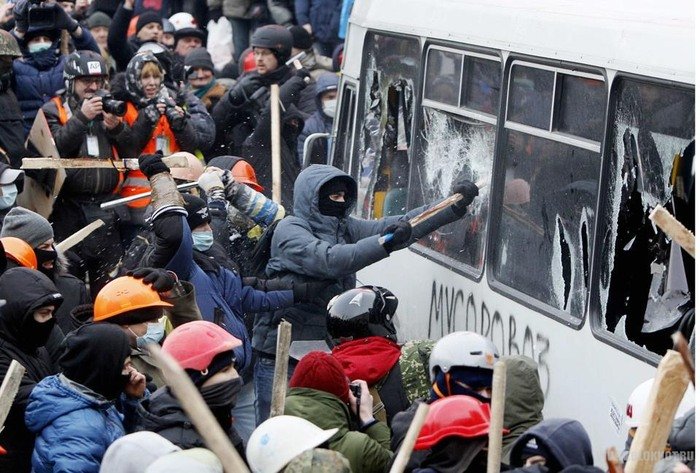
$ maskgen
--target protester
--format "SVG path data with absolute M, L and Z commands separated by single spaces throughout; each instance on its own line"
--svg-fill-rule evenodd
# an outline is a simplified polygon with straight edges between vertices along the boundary
M 335 451 L 319 448 L 315 448 L 302 453 L 289 462 L 282 473 L 307 473 L 311 472 L 326 473 L 352 473 L 348 460 L 340 453 Z
M 116 62 L 109 51 L 108 40 L 109 29 L 111 25 L 111 18 L 105 13 L 101 11 L 96 11 L 89 16 L 86 23 L 89 30 L 99 47 L 101 56 L 105 62 L 108 71 L 111 76 L 115 74 L 117 70 Z
M 175 28 L 171 22 L 166 18 L 162 18 L 162 24 L 163 30 L 161 38 L 160 43 L 165 46 L 169 49 L 172 50 L 174 46 L 175 42 L 174 34 L 175 32 Z
M 2 227 L 5 216 L 15 207 L 17 195 L 23 187 L 24 181 L 24 171 L 11 168 L 8 164 L 0 161 L 0 229 Z
M 192 51 L 206 45 L 206 33 L 200 29 L 190 13 L 181 12 L 174 15 L 170 18 L 170 22 L 175 25 L 174 40 L 174 51 L 176 55 L 183 59 Z M 190 19 L 176 23 L 175 16 L 178 15 L 187 15 Z
M 150 465 L 143 473 L 223 473 L 224 469 L 218 457 L 212 451 L 202 448 L 195 448 L 173 453 L 163 456 Z
M 307 164 L 327 164 L 331 144 L 330 135 L 332 130 L 337 101 L 337 92 L 339 79 L 337 74 L 327 72 L 318 76 L 315 86 L 316 94 L 316 102 L 317 110 L 305 122 L 304 128 L 298 138 L 297 147 L 297 157 L 301 165 L 306 158 L 303 153 L 305 140 L 310 135 L 316 133 L 328 133 L 330 137 L 314 140 L 310 153 L 310 157 Z
M 124 71 L 140 47 L 146 42 L 160 42 L 163 32 L 163 27 L 160 14 L 152 10 L 145 10 L 139 15 L 136 25 L 136 33 L 134 37 L 127 38 L 127 33 L 134 11 L 135 0 L 124 0 L 113 17 L 108 36 L 108 47 L 116 63 L 118 71 Z
M 0 443 L 8 453 L 0 456 L 0 470 L 9 472 L 28 473 L 31 469 L 31 457 L 34 446 L 35 436 L 25 425 L 24 419 L 29 397 L 36 384 L 46 377 L 58 372 L 57 366 L 45 347 L 56 321 L 51 315 L 62 304 L 62 298 L 55 286 L 47 277 L 37 271 L 24 268 L 14 268 L 6 271 L 0 278 L 0 299 L 7 301 L 0 311 L 0 376 L 4 379 L 8 372 L 12 360 L 19 362 L 25 369 L 17 394 L 10 408 L 4 427 L 0 432 Z
M 214 73 L 214 65 L 210 55 L 205 48 L 199 47 L 189 52 L 185 58 L 185 67 L 189 68 L 188 85 L 192 92 L 204 105 L 210 114 L 218 102 L 226 93 L 228 88 L 220 82 L 216 80 Z
M 292 57 L 296 56 L 302 52 L 306 53 L 300 60 L 303 67 L 308 70 L 312 78 L 317 81 L 324 71 L 333 71 L 331 58 L 316 53 L 313 48 L 313 37 L 307 30 L 300 26 L 296 25 L 288 27 L 293 37 Z
M 321 55 L 330 57 L 337 45 L 341 43 L 338 34 L 340 23 L 340 17 L 342 4 L 342 0 L 295 0 L 295 8 L 297 23 L 303 27 L 308 33 L 313 35 L 316 40 L 315 46 Z
M 181 449 L 161 436 L 152 432 L 145 431 L 141 432 L 135 432 L 124 436 L 112 443 L 105 453 L 98 473 L 143 473 L 147 467 L 160 458 L 171 453 L 181 451 Z
M 8 164 L 15 168 L 19 168 L 22 158 L 29 156 L 25 143 L 22 116 L 22 112 L 16 95 L 13 89 L 13 81 L 14 77 L 13 62 L 16 58 L 22 57 L 22 53 L 13 35 L 4 30 L 0 30 L 0 158 L 4 164 Z
M 453 190 L 463 194 L 463 199 L 414 228 L 406 221 L 430 206 L 415 209 L 403 216 L 388 217 L 377 221 L 356 219 L 350 215 L 357 199 L 357 185 L 351 177 L 334 167 L 322 165 L 312 165 L 301 173 L 295 183 L 293 216 L 282 219 L 275 229 L 272 239 L 271 254 L 266 270 L 268 276 L 296 283 L 332 279 L 335 283 L 322 292 L 316 292 L 314 302 L 275 312 L 256 314 L 253 341 L 254 348 L 261 354 L 256 364 L 257 415 L 259 423 L 268 417 L 274 355 L 276 348 L 277 325 L 283 318 L 292 324 L 292 340 L 317 340 L 326 338 L 326 305 L 332 297 L 355 286 L 354 273 L 368 265 L 385 258 L 392 252 L 404 248 L 433 230 L 465 215 L 468 206 L 478 194 L 478 188 L 471 182 L 459 181 Z M 382 243 L 379 236 L 393 234 L 392 238 Z
M 118 328 L 108 324 L 87 324 L 67 336 L 65 350 L 59 361 L 62 372 L 44 379 L 35 386 L 30 395 L 25 417 L 27 427 L 37 435 L 32 458 L 32 471 L 36 473 L 70 471 L 79 471 L 83 473 L 97 473 L 106 450 L 113 442 L 133 429 L 134 415 L 138 401 L 146 394 L 146 378 L 130 364 L 128 337 Z M 117 409 L 118 404 L 123 414 Z

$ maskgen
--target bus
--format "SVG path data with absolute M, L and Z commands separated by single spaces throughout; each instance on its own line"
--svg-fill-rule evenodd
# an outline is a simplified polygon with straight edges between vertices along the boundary
M 463 219 L 439 230 L 419 242 L 358 273 L 358 284 L 381 284 L 397 294 L 399 301 L 397 316 L 401 340 L 436 338 L 457 330 L 474 330 L 492 339 L 502 355 L 525 354 L 536 361 L 546 399 L 544 417 L 569 417 L 581 421 L 591 437 L 597 464 L 603 464 L 605 447 L 622 448 L 626 439 L 625 408 L 633 387 L 653 376 L 662 354 L 671 347 L 670 334 L 679 328 L 694 343 L 694 262 L 648 220 L 649 210 L 660 203 L 687 225 L 694 228 L 694 13 L 692 0 L 577 1 L 569 0 L 356 0 L 349 21 L 329 163 L 350 173 L 359 184 L 356 215 L 368 219 L 394 214 L 447 197 L 454 182 L 462 177 L 487 183 Z

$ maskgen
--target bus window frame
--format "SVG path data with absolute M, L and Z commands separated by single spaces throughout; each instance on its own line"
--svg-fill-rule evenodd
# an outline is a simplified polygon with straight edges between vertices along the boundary
M 501 89 L 503 89 L 504 67 L 505 60 L 500 50 L 474 47 L 466 45 L 462 48 L 456 45 L 426 38 L 423 46 L 421 75 L 420 80 L 420 101 L 416 100 L 416 118 L 413 125 L 414 129 L 414 136 L 419 136 L 423 122 L 423 108 L 427 107 L 447 113 L 478 120 L 493 125 L 496 129 L 496 142 L 498 138 L 498 117 L 501 110 L 502 90 L 499 99 L 499 113 L 494 115 L 489 114 L 465 107 L 453 106 L 437 101 L 424 98 L 429 52 L 433 49 L 450 52 L 462 55 L 462 66 L 460 70 L 459 99 L 461 99 L 464 71 L 463 67 L 465 56 L 491 60 L 499 64 L 501 71 Z M 484 254 L 484 263 L 480 270 L 426 246 L 418 245 L 412 245 L 407 249 L 421 256 L 475 282 L 479 282 L 484 276 L 488 255 L 488 225 L 489 215 L 487 221 Z M 414 191 L 414 178 L 413 173 L 414 165 L 410 166 L 411 174 L 409 180 L 409 193 Z M 415 161 L 418 151 L 414 147 L 411 163 Z M 495 165 L 497 149 L 495 147 L 493 159 Z M 489 214 L 491 208 L 489 203 Z
M 594 242 L 594 248 L 590 273 L 597 276 L 589 291 L 589 301 L 587 305 L 587 314 L 590 320 L 590 329 L 594 338 L 628 355 L 647 363 L 652 366 L 657 366 L 662 357 L 655 353 L 629 340 L 625 340 L 616 336 L 604 327 L 602 314 L 590 302 L 594 297 L 599 298 L 599 284 L 603 262 L 601 255 L 604 241 L 604 232 L 598 232 L 597 229 L 608 224 L 609 215 L 603 215 L 600 211 L 596 216 L 596 231 Z M 605 144 L 603 152 L 603 165 L 601 169 L 601 184 L 607 184 L 610 179 L 610 174 L 613 170 L 610 157 L 614 143 L 606 138 L 611 137 L 614 126 L 614 114 L 610 114 L 610 105 L 618 101 L 621 88 L 615 88 L 616 83 L 622 80 L 631 80 L 651 85 L 663 86 L 692 91 L 695 95 L 695 89 L 692 85 L 663 79 L 659 79 L 622 72 L 617 72 L 610 79 L 609 97 L 607 105 L 608 110 L 605 127 Z M 598 205 L 601 205 L 601 194 L 599 190 Z
M 346 75 L 342 75 L 339 87 L 339 96 L 341 100 L 340 105 L 340 113 L 344 113 L 343 104 L 343 99 L 346 90 L 349 90 L 353 97 L 352 110 L 348 111 L 348 116 L 351 123 L 351 127 L 347 128 L 350 132 L 350 137 L 349 156 L 347 155 L 342 157 L 342 165 L 338 169 L 351 170 L 354 158 L 355 142 L 357 131 L 357 115 L 358 99 L 359 81 Z M 336 162 L 336 154 L 338 142 L 337 139 L 341 122 L 340 118 L 335 125 L 332 132 L 332 143 L 330 157 L 330 163 L 335 166 Z
M 553 121 L 554 108 L 557 96 L 554 89 L 550 114 L 549 131 L 507 120 L 508 103 L 512 70 L 514 63 L 529 67 L 540 68 L 600 80 L 604 83 L 606 95 L 605 124 L 609 121 L 610 86 L 606 69 L 544 58 L 511 53 L 506 60 L 504 71 L 499 114 L 499 125 L 497 131 L 493 172 L 491 182 L 491 190 L 487 233 L 486 264 L 486 272 L 488 285 L 494 292 L 503 295 L 524 306 L 570 328 L 579 331 L 583 328 L 589 315 L 591 294 L 590 285 L 594 275 L 592 251 L 590 256 L 588 284 L 584 312 L 580 318 L 555 308 L 496 279 L 494 272 L 497 256 L 500 246 L 496 238 L 502 215 L 502 199 L 504 191 L 506 164 L 505 154 L 507 150 L 507 131 L 512 130 L 527 133 L 543 138 L 587 149 L 591 146 L 590 140 L 551 130 Z M 599 210 L 600 212 L 602 175 L 599 169 L 599 181 L 595 207 L 596 215 L 592 241 L 597 242 Z M 607 136 L 607 126 L 599 146 L 600 159 L 604 160 L 603 149 Z M 552 87 L 557 88 L 556 72 Z

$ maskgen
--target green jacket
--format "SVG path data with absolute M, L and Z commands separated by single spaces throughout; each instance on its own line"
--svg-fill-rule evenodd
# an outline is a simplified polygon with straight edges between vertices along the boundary
M 322 429 L 339 428 L 338 432 L 329 440 L 329 448 L 342 454 L 347 458 L 354 473 L 362 473 L 383 472 L 392 456 L 392 452 L 389 447 L 390 443 L 390 430 L 384 422 L 378 422 L 367 429 L 364 433 L 351 430 L 352 420 L 349 408 L 338 397 L 322 391 L 306 388 L 293 388 L 288 391 L 285 403 L 285 414 L 292 415 L 306 419 Z

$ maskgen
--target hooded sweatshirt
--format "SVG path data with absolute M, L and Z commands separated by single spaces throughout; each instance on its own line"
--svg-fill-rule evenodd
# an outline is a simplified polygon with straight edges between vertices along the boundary
M 527 430 L 515 443 L 511 451 L 510 464 L 514 467 L 521 467 L 524 463 L 521 457 L 524 449 L 533 438 L 539 449 L 547 452 L 547 466 L 550 472 L 554 473 L 571 465 L 593 465 L 592 448 L 588 435 L 580 422 L 570 419 L 547 419 Z M 559 464 L 554 465 L 552 460 Z

